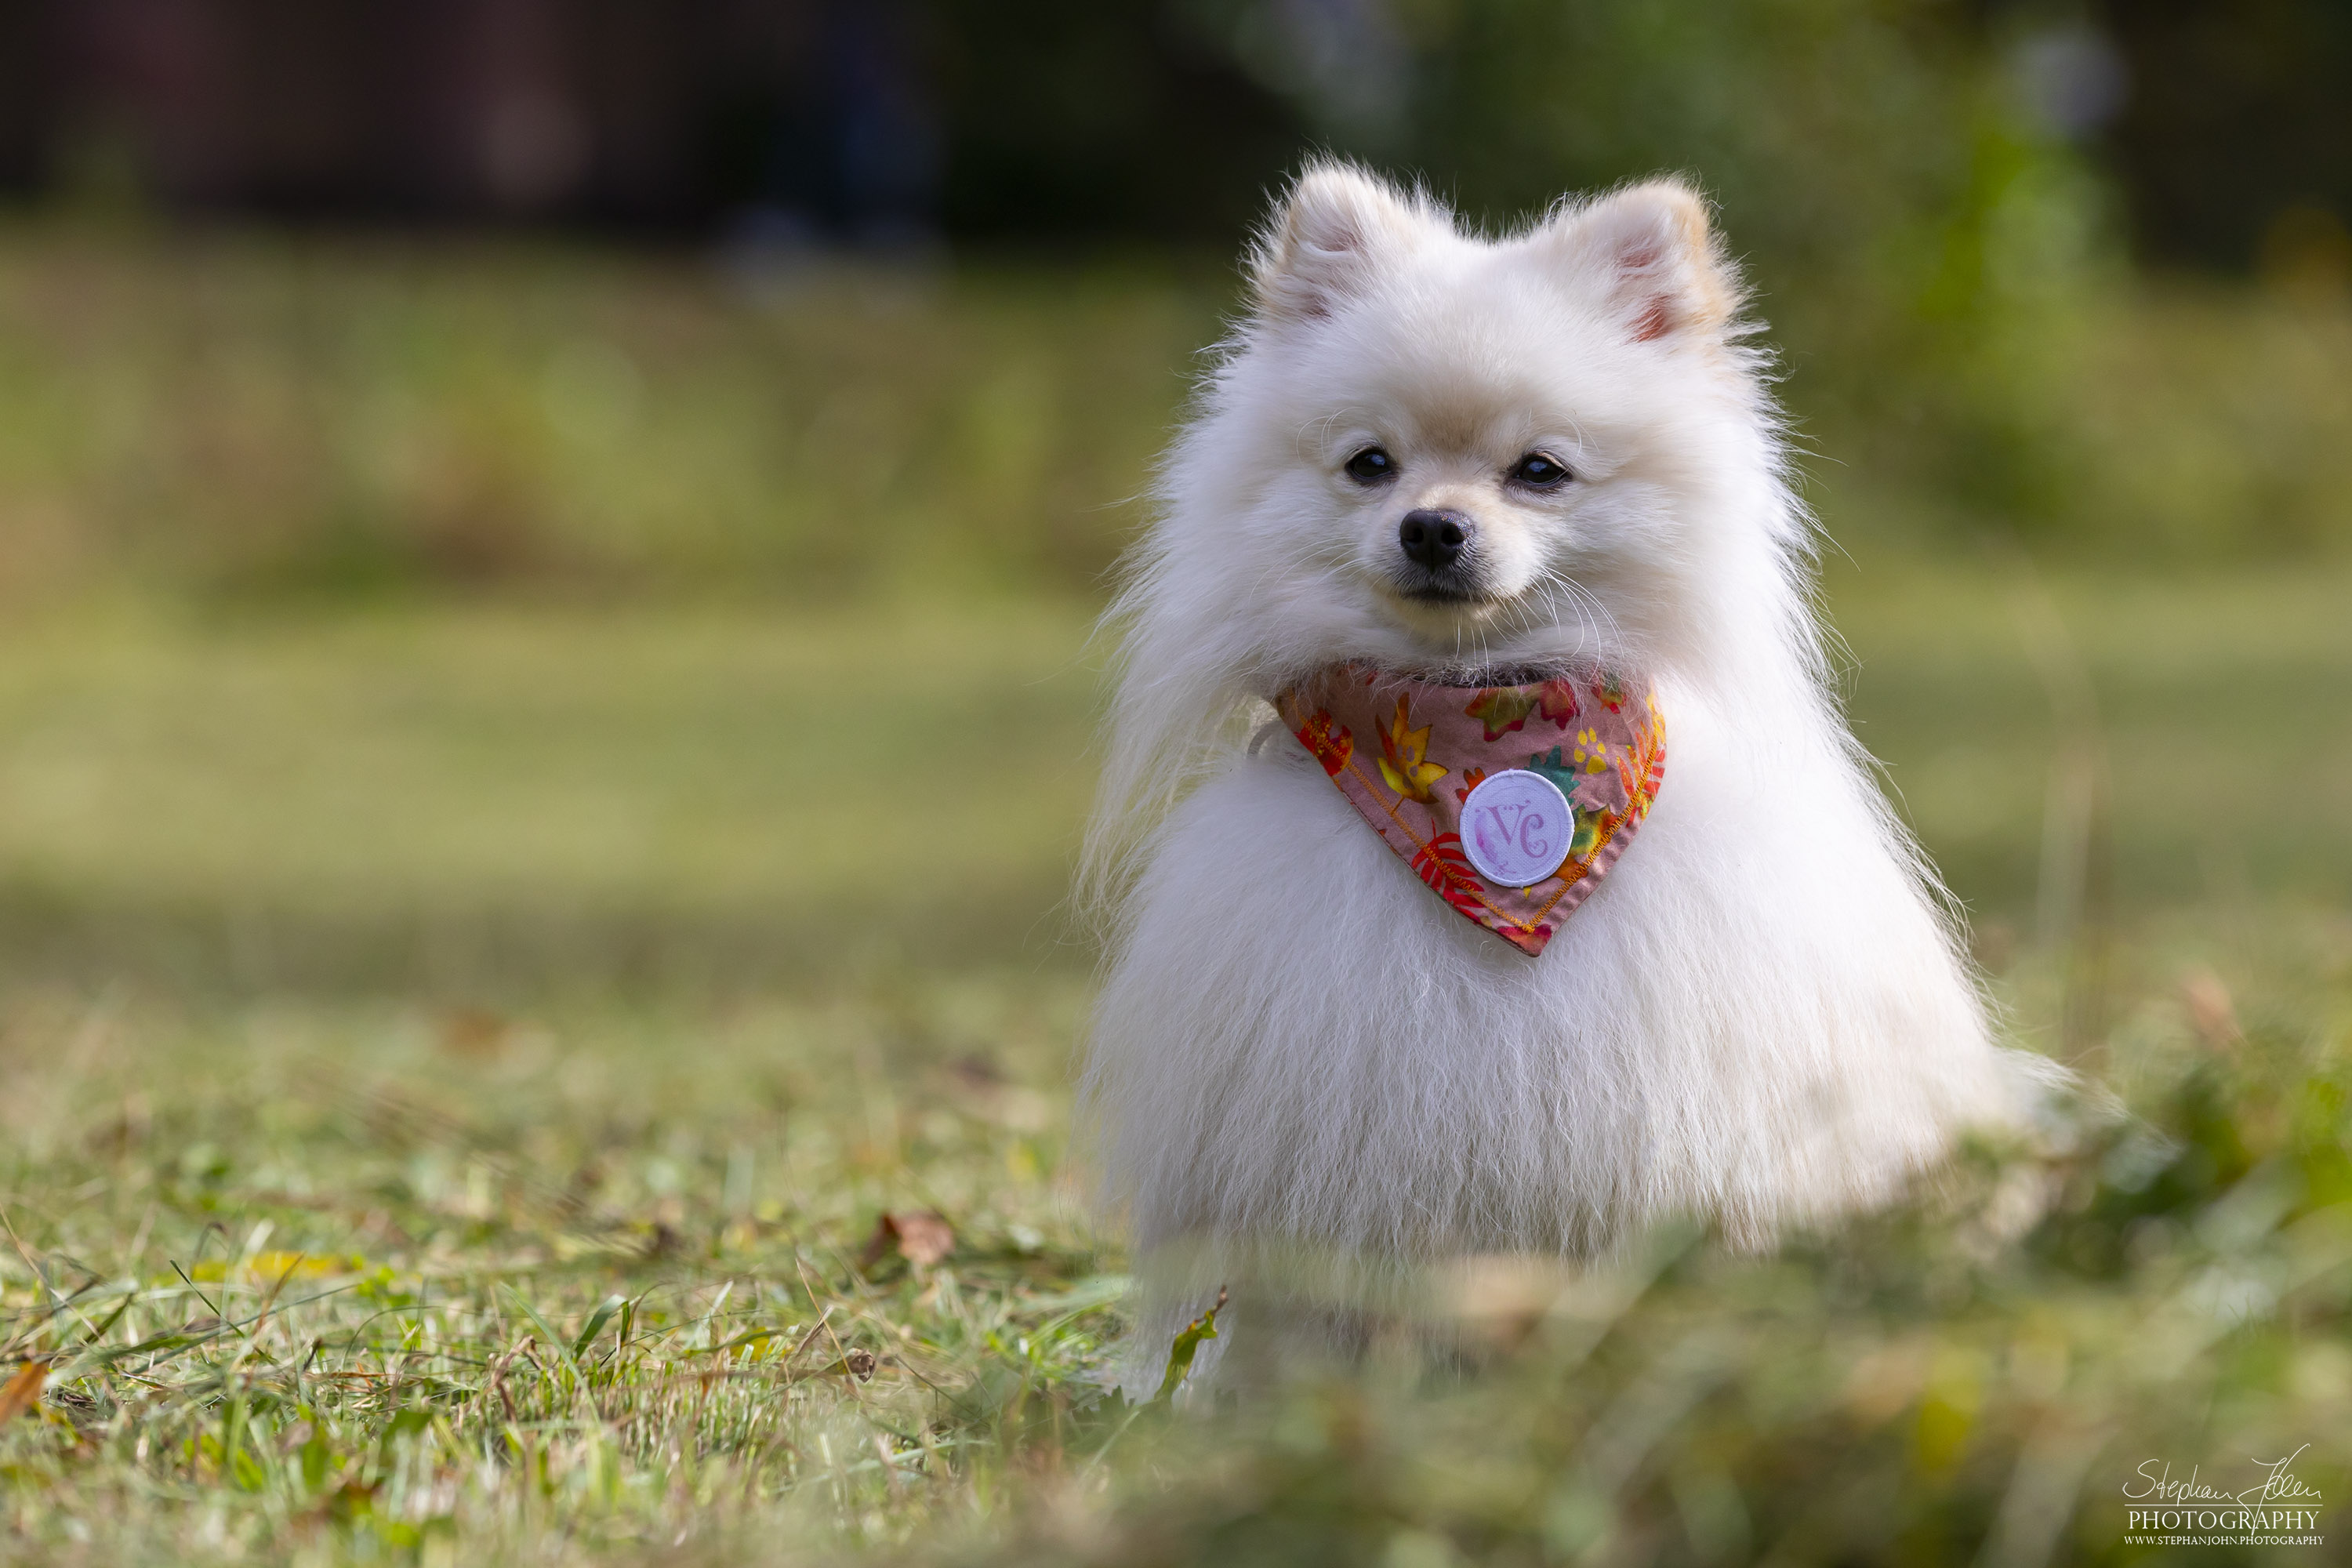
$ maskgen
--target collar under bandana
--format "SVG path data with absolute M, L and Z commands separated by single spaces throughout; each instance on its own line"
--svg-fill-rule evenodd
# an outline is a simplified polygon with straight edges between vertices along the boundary
M 1340 665 L 1281 693 L 1275 703 L 1284 721 L 1375 830 L 1451 907 L 1531 955 L 1539 952 L 1561 922 L 1589 896 L 1638 830 L 1664 779 L 1664 728 L 1652 692 L 1630 694 L 1613 676 L 1500 687 L 1454 687 Z

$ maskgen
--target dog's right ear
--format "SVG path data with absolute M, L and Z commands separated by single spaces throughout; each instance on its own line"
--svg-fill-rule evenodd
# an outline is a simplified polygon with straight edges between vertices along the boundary
M 1253 292 L 1259 315 L 1271 320 L 1298 321 L 1329 315 L 1339 302 L 1364 289 L 1386 259 L 1410 249 L 1437 216 L 1425 198 L 1404 195 L 1381 179 L 1343 162 L 1310 165 L 1300 176 L 1259 241 L 1252 259 Z

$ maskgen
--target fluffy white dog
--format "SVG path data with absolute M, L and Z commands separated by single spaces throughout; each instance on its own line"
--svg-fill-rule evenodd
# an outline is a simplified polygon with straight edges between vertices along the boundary
M 1144 1285 L 1140 1357 L 1230 1281 L 1239 1335 L 1285 1290 L 1349 1289 L 1449 1255 L 1512 1251 L 1589 1257 L 1656 1218 L 1695 1216 L 1738 1247 L 1889 1198 L 1972 1125 L 2010 1120 L 2019 1095 L 1922 856 L 1885 803 L 1832 695 L 1810 595 L 1811 542 L 1736 279 L 1693 192 L 1668 179 L 1563 205 L 1531 229 L 1495 241 L 1463 232 L 1441 207 L 1349 167 L 1326 163 L 1297 182 L 1254 255 L 1254 308 L 1223 352 L 1162 470 L 1159 514 L 1114 614 L 1125 647 L 1087 870 L 1114 936 L 1082 1096 L 1111 1201 L 1129 1216 Z M 1431 694 L 1553 682 L 1590 710 L 1601 680 L 1647 692 L 1669 756 L 1638 807 L 1581 805 L 1584 763 L 1549 753 L 1579 823 L 1633 821 L 1564 914 L 1526 943 L 1476 910 L 1514 892 L 1416 828 L 1390 834 L 1383 803 L 1444 802 L 1424 731 Z M 1369 682 L 1379 723 L 1329 752 L 1303 717 L 1316 682 Z M 1535 751 L 1589 732 L 1546 710 L 1496 744 Z

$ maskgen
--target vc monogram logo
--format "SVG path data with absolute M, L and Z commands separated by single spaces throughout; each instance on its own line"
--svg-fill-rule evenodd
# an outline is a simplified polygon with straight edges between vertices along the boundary
M 1506 802 L 1484 806 L 1486 821 L 1478 828 L 1483 839 L 1513 845 L 1531 860 L 1545 854 L 1552 842 L 1546 830 L 1549 825 L 1547 816 L 1535 807 L 1520 802 Z

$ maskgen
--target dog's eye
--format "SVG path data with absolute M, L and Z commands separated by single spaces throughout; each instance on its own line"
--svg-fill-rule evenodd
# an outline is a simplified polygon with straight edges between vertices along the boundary
M 1392 458 L 1382 447 L 1371 447 L 1356 453 L 1344 464 L 1344 470 L 1350 478 L 1362 484 L 1375 483 L 1392 475 L 1396 467 Z
M 1570 471 L 1564 466 L 1547 455 L 1538 452 L 1525 455 L 1512 469 L 1509 477 L 1514 482 L 1538 489 L 1554 488 L 1572 478 Z

